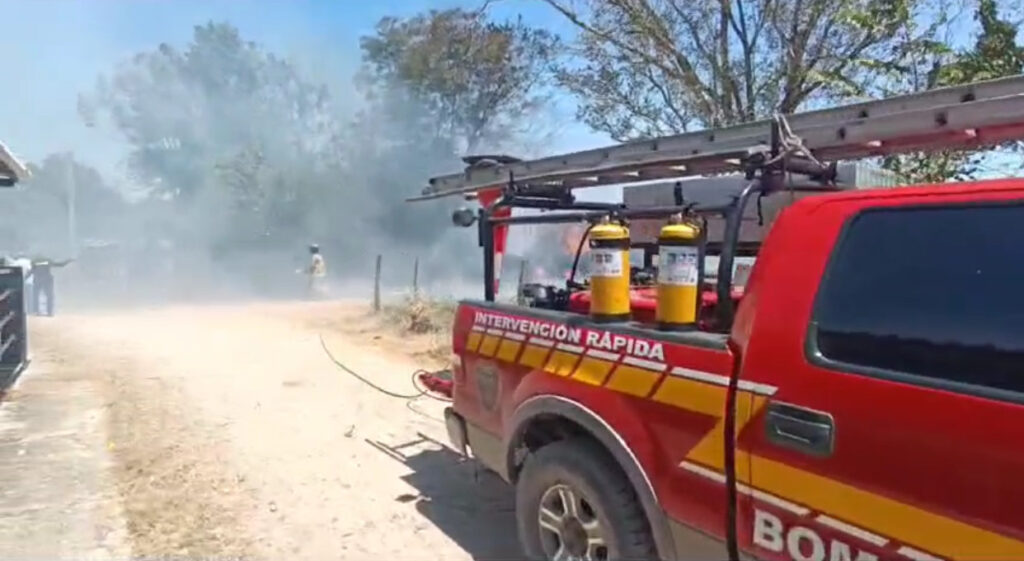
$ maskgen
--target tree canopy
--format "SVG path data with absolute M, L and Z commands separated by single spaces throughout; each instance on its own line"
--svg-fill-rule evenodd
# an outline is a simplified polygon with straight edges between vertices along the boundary
M 208 182 L 210 170 L 238 158 L 244 151 L 258 151 L 271 160 L 284 161 L 321 155 L 336 131 L 329 116 L 329 94 L 324 86 L 305 79 L 292 64 L 240 37 L 238 30 L 227 23 L 196 25 L 191 42 L 181 51 L 165 43 L 122 62 L 110 76 L 100 78 L 94 91 L 83 100 L 91 119 L 105 112 L 130 145 L 129 168 L 136 178 L 162 194 L 187 200 Z
M 353 179 L 390 195 L 379 198 L 373 217 L 380 233 L 390 242 L 452 248 L 449 243 L 436 243 L 449 234 L 466 243 L 459 251 L 450 251 L 445 261 L 450 261 L 473 246 L 463 233 L 451 231 L 449 201 L 409 204 L 402 201 L 417 192 L 431 174 L 446 173 L 463 166 L 460 156 L 482 150 L 512 150 L 536 136 L 535 124 L 544 111 L 551 93 L 549 68 L 560 42 L 552 33 L 527 26 L 522 21 L 494 22 L 481 11 L 449 10 L 425 12 L 408 18 L 383 18 L 371 34 L 360 39 L 363 63 L 357 82 L 368 103 L 353 125 L 352 132 L 357 139 L 348 151 L 359 165 L 353 167 Z M 462 257 L 475 266 L 479 266 L 478 259 Z
M 132 181 L 148 189 L 148 199 L 178 217 L 180 235 L 213 238 L 219 245 L 282 244 L 330 237 L 353 253 L 366 251 L 368 244 L 400 244 L 421 249 L 449 236 L 447 202 L 412 205 L 403 202 L 429 175 L 459 169 L 459 155 L 487 150 L 517 152 L 538 142 L 538 124 L 546 124 L 553 98 L 562 91 L 577 99 L 579 120 L 618 141 L 732 124 L 849 100 L 898 94 L 1018 73 L 1024 70 L 1024 55 L 1004 0 L 978 0 L 970 5 L 943 0 L 543 0 L 578 32 L 568 43 L 552 31 L 528 25 L 523 20 L 497 21 L 484 10 L 433 10 L 405 18 L 385 17 L 359 43 L 362 64 L 353 85 L 361 97 L 358 106 L 342 106 L 338 95 L 299 64 L 246 39 L 229 23 L 198 24 L 186 45 L 158 44 L 121 62 L 81 96 L 79 109 L 86 124 L 108 121 L 130 146 L 126 164 Z M 889 157 L 882 163 L 913 181 L 971 176 L 981 164 L 977 153 Z M 974 41 L 955 46 L 951 34 L 967 13 L 975 15 Z
M 151 196 L 174 203 L 171 212 L 180 218 L 179 235 L 208 240 L 215 245 L 260 243 L 285 245 L 327 234 L 316 216 L 339 195 L 343 128 L 327 87 L 308 77 L 294 64 L 243 38 L 231 24 L 213 22 L 195 27 L 191 41 L 180 50 L 165 43 L 135 55 L 98 80 L 94 90 L 81 97 L 80 110 L 88 124 L 106 117 L 129 144 L 128 171 L 134 180 L 148 188 Z
M 65 255 L 70 251 L 69 206 L 74 203 L 76 221 L 75 230 L 78 238 L 104 238 L 118 231 L 122 219 L 129 205 L 116 188 L 106 182 L 98 170 L 73 158 L 70 154 L 49 154 L 41 162 L 28 164 L 33 176 L 17 189 L 2 192 L 5 208 L 5 231 L 0 232 L 0 251 L 29 251 Z
M 328 87 L 295 62 L 281 58 L 260 45 L 244 39 L 232 24 L 211 22 L 195 27 L 190 41 L 180 48 L 163 43 L 123 61 L 80 98 L 79 110 L 88 125 L 106 121 L 129 143 L 128 169 L 133 180 L 149 189 L 149 198 L 168 202 L 158 206 L 177 217 L 179 235 L 197 242 L 204 237 L 217 247 L 264 245 L 293 246 L 313 239 L 331 239 L 324 246 L 353 255 L 384 244 L 421 248 L 438 242 L 450 227 L 445 204 L 409 205 L 403 199 L 416 192 L 430 172 L 451 171 L 465 151 L 523 141 L 522 123 L 532 123 L 551 93 L 549 68 L 559 40 L 549 32 L 531 28 L 520 21 L 495 22 L 479 12 L 450 10 L 425 12 L 406 19 L 385 17 L 360 43 L 363 63 L 355 84 L 364 99 L 359 107 L 342 107 Z
M 386 17 L 377 24 L 375 33 L 361 39 L 364 65 L 360 81 L 364 90 L 373 100 L 396 94 L 418 106 L 439 138 L 460 142 L 466 151 L 473 152 L 485 142 L 513 135 L 546 104 L 551 91 L 546 87 L 550 74 L 548 70 L 560 43 L 557 37 L 548 31 L 527 26 L 522 21 L 498 22 L 489 20 L 484 11 L 449 10 L 432 11 L 405 19 Z
M 620 141 L 738 123 L 856 99 L 892 95 L 1020 73 L 1021 57 L 1014 24 L 1000 18 L 996 0 L 979 0 L 974 12 L 979 23 L 974 47 L 958 53 L 949 42 L 963 4 L 930 0 L 544 0 L 579 30 L 572 55 L 558 68 L 558 82 L 579 100 L 579 119 Z M 912 180 L 935 180 L 969 173 L 971 165 L 964 154 L 889 158 L 884 163 Z
M 862 78 L 859 60 L 882 55 L 899 43 L 918 1 L 912 0 L 545 0 L 580 30 L 575 56 L 559 70 L 559 82 L 580 99 L 580 117 L 591 126 L 619 140 L 685 131 L 693 127 L 715 127 L 753 120 L 776 111 L 790 113 L 808 105 L 847 95 Z
M 888 61 L 878 61 L 876 67 L 879 71 L 875 81 L 877 95 L 886 96 L 999 78 L 1019 74 L 1024 70 L 1024 48 L 1017 43 L 1017 26 L 1000 14 L 1000 7 L 995 0 L 979 0 L 973 11 L 977 28 L 973 44 L 959 51 L 949 46 L 948 30 L 943 37 L 941 30 L 953 17 L 943 13 L 922 36 L 926 39 L 906 42 L 898 53 Z M 883 166 L 894 171 L 909 182 L 938 183 L 951 179 L 969 179 L 986 171 L 986 162 L 1009 150 L 1018 151 L 1015 143 L 1010 146 L 1001 147 L 994 153 L 987 151 L 951 151 L 927 154 L 911 154 L 890 156 L 883 159 Z

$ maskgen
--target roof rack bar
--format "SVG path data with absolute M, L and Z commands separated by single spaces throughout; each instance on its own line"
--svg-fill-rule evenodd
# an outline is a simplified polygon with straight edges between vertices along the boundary
M 997 80 L 937 89 L 921 93 L 784 116 L 790 129 L 812 155 L 821 160 L 853 159 L 921 150 L 972 148 L 1024 137 L 1024 75 Z M 751 156 L 768 153 L 773 119 L 745 124 L 663 137 L 527 161 L 504 160 L 510 163 L 467 168 L 464 172 L 432 178 L 417 200 L 427 199 L 477 191 L 507 183 L 511 177 L 518 183 L 558 183 L 563 188 L 622 183 L 633 173 L 643 181 L 645 173 L 652 179 L 737 171 Z M 564 182 L 576 179 L 592 179 L 584 182 Z
M 711 214 L 726 215 L 735 205 L 731 203 L 727 204 L 701 207 L 694 207 L 689 205 L 675 206 L 652 207 L 639 209 L 624 209 L 616 211 L 603 210 L 593 211 L 582 211 L 536 214 L 514 216 L 490 219 L 490 224 L 563 224 L 587 222 L 597 220 L 610 215 L 625 219 L 656 218 L 665 217 L 676 213 Z

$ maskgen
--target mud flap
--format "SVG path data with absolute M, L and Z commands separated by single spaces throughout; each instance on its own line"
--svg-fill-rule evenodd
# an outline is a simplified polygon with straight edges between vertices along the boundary
M 449 440 L 453 449 L 463 456 L 467 456 L 467 445 L 468 441 L 466 425 L 464 419 L 449 406 L 445 408 L 444 412 L 445 422 Z

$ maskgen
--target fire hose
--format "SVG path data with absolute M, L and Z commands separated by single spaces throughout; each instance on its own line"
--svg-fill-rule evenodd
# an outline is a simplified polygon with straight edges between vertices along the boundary
M 419 369 L 413 372 L 411 378 L 412 384 L 417 393 L 413 394 L 398 393 L 384 388 L 369 380 L 337 359 L 327 346 L 321 333 L 318 338 L 324 351 L 330 360 L 340 369 L 354 378 L 382 394 L 398 399 L 413 400 L 425 397 L 445 402 L 451 401 L 453 387 L 452 374 L 450 370 L 446 369 L 431 372 L 423 369 Z

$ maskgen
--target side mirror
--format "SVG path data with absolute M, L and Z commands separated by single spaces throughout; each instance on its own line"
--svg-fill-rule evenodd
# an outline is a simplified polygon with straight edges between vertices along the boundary
M 471 226 L 476 222 L 477 218 L 476 214 L 471 209 L 463 207 L 452 212 L 452 221 L 455 226 L 467 228 Z

